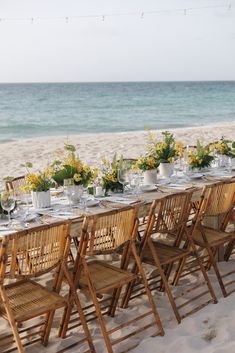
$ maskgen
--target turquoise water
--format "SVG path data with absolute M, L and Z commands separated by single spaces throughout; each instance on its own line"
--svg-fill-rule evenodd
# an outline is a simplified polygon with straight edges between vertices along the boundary
M 150 82 L 116 83 L 84 83 L 12 84 L 0 84 L 0 142 L 13 139 L 37 136 L 62 135 L 71 134 L 105 132 L 115 132 L 141 130 L 146 128 L 159 129 L 175 128 L 189 126 L 196 126 L 235 121 L 235 80 L 226 82 Z

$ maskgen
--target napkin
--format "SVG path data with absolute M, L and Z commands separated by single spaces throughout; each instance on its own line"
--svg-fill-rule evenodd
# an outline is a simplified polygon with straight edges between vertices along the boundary
M 139 201 L 137 199 L 133 199 L 121 197 L 115 196 L 111 196 L 106 198 L 105 198 L 102 200 L 106 199 L 104 200 L 111 202 L 124 204 L 128 205 L 133 204 Z

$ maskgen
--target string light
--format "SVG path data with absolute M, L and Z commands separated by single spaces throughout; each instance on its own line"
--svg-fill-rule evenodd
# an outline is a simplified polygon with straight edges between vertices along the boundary
M 228 3 L 230 4 L 218 5 L 205 6 L 186 8 L 179 8 L 173 9 L 157 10 L 147 11 L 137 12 L 132 12 L 112 13 L 104 15 L 99 14 L 95 15 L 82 15 L 66 17 L 43 17 L 19 18 L 1 17 L 0 22 L 15 21 L 30 21 L 32 25 L 36 19 L 38 23 L 39 22 L 45 20 L 49 21 L 50 20 L 55 20 L 60 21 L 65 19 L 66 23 L 68 23 L 69 19 L 74 20 L 84 19 L 91 18 L 101 18 L 102 22 L 103 21 L 108 17 L 134 16 L 139 16 L 140 13 L 140 18 L 143 19 L 147 15 L 151 15 L 169 13 L 175 13 L 180 12 L 184 14 L 184 16 L 186 16 L 188 12 L 203 10 L 219 9 L 217 8 L 223 9 L 232 10 L 232 3 Z

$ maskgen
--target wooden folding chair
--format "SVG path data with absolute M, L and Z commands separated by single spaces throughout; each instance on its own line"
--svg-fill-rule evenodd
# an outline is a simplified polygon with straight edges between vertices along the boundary
M 216 303 L 217 300 L 205 270 L 198 255 L 195 247 L 187 230 L 187 223 L 191 208 L 191 203 L 192 191 L 190 192 L 183 192 L 166 196 L 162 199 L 153 201 L 148 218 L 148 220 L 143 237 L 139 246 L 139 252 L 142 262 L 150 265 L 156 267 L 157 273 L 148 277 L 149 286 L 151 290 L 167 291 L 166 292 L 177 320 L 179 322 L 185 317 L 195 312 L 206 305 L 212 302 Z M 204 282 L 193 287 L 189 287 L 180 294 L 174 296 L 170 284 L 177 284 L 185 267 L 187 267 L 187 274 L 191 274 L 199 271 L 203 276 Z M 136 282 L 131 282 L 128 287 L 122 303 L 123 307 L 127 307 L 130 300 L 142 294 L 142 287 L 140 283 Z M 188 297 L 194 290 L 197 292 L 194 297 Z M 194 307 L 187 311 L 187 306 L 194 303 Z M 206 288 L 203 292 L 199 292 L 205 284 Z M 190 270 L 189 262 L 194 268 Z M 162 235 L 165 239 L 161 240 Z M 180 314 L 181 308 L 183 312 Z
M 19 176 L 21 177 L 17 177 L 10 180 L 7 180 L 5 184 L 6 185 L 6 189 L 7 191 L 11 191 L 13 192 L 15 196 L 20 196 L 24 193 L 21 189 L 20 187 L 22 186 L 26 186 L 25 176 Z
M 235 241 L 235 232 L 227 232 L 226 229 L 235 205 L 235 181 L 222 181 L 214 184 L 205 186 L 202 192 L 200 204 L 193 228 L 192 233 L 194 243 L 200 247 L 206 250 L 203 256 L 203 260 L 207 269 L 213 267 L 219 284 L 224 297 L 233 292 L 235 289 L 228 292 L 225 287 L 229 286 L 235 282 L 235 279 L 226 283 L 224 282 L 224 278 L 235 272 L 235 270 L 225 274 L 221 275 L 217 263 L 216 256 L 220 252 L 224 250 L 224 246 L 227 245 L 224 257 L 226 261 L 228 261 L 234 247 Z
M 22 231 L 2 238 L 0 242 L 0 317 L 8 321 L 12 331 L 14 344 L 19 353 L 24 353 L 24 346 L 40 341 L 47 346 L 55 310 L 67 306 L 67 300 L 63 296 L 59 295 L 61 284 L 60 278 L 66 276 L 67 280 L 70 285 L 71 296 L 76 304 L 86 337 L 82 339 L 82 343 L 87 342 L 90 348 L 90 352 L 95 352 L 92 341 L 77 295 L 76 291 L 73 285 L 72 278 L 67 269 L 66 263 L 70 246 L 69 229 L 69 225 L 61 222 L 53 225 L 38 227 L 34 229 Z M 50 272 L 54 273 L 53 268 L 55 272 L 53 283 L 53 288 L 49 289 L 32 279 L 43 275 Z M 15 347 L 11 345 L 12 341 L 12 336 L 9 334 L 9 341 L 3 339 L 3 343 L 0 342 L 0 351 L 6 353 L 12 352 Z M 29 322 L 27 328 L 21 324 L 37 317 L 37 321 Z M 43 315 L 43 320 L 39 318 Z M 5 283 L 7 279 L 9 283 Z
M 87 291 L 90 295 L 107 349 L 109 353 L 113 353 L 113 346 L 146 329 L 156 326 L 157 330 L 156 334 L 164 335 L 160 319 L 150 291 L 148 287 L 144 271 L 135 247 L 135 242 L 138 228 L 137 209 L 132 207 L 127 207 L 120 210 L 113 210 L 103 214 L 86 217 L 83 224 L 83 229 L 80 239 L 78 253 L 74 269 L 74 282 L 76 287 L 83 291 Z M 106 325 L 105 317 L 102 313 L 99 299 L 108 294 L 111 294 L 111 303 L 108 310 L 109 316 L 114 316 L 122 288 L 127 284 L 133 281 L 139 276 L 142 278 L 146 292 L 150 308 L 147 313 L 142 314 L 125 322 L 109 330 Z M 119 251 L 123 249 L 120 266 L 115 266 L 106 262 L 96 259 L 90 261 L 88 256 L 111 254 L 116 251 Z M 133 323 L 140 322 L 142 318 L 145 322 L 144 325 L 121 337 L 115 338 L 112 337 L 119 329 L 124 328 Z M 70 319 L 72 308 L 72 304 L 65 310 L 59 335 L 65 338 Z M 127 270 L 131 253 L 138 269 L 138 275 Z M 145 324 L 149 316 L 150 322 Z

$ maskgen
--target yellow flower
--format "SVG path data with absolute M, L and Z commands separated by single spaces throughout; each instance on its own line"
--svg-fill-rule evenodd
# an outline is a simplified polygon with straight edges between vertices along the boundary
M 80 182 L 82 179 L 81 175 L 77 173 L 73 175 L 75 176 L 73 178 L 75 182 Z

